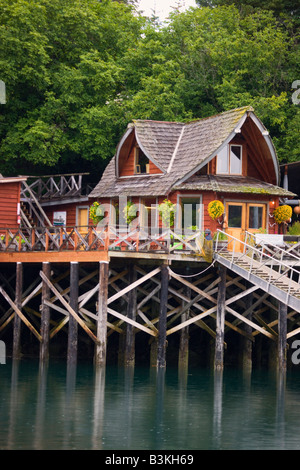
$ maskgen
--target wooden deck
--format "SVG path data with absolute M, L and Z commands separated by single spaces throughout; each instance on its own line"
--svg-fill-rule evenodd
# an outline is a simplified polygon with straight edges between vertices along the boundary
M 186 237 L 169 230 L 160 230 L 156 235 L 150 235 L 145 231 L 137 229 L 130 231 L 118 230 L 114 227 L 98 230 L 94 227 L 61 227 L 21 228 L 0 228 L 0 262 L 22 262 L 26 263 L 49 262 L 88 262 L 107 261 L 112 258 L 123 258 L 180 261 L 203 262 L 212 261 L 212 241 L 207 243 L 201 233 L 193 232 Z

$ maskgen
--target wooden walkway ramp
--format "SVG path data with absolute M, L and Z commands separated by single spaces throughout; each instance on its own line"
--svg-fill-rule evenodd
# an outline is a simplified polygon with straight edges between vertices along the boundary
M 281 248 L 263 244 L 256 245 L 250 242 L 243 242 L 228 235 L 228 243 L 225 250 L 224 246 L 221 250 L 216 249 L 214 255 L 215 260 L 277 299 L 284 304 L 300 313 L 300 257 L 293 255 L 292 262 L 290 252 Z M 242 252 L 235 250 L 235 246 L 240 248 L 241 243 L 243 247 Z

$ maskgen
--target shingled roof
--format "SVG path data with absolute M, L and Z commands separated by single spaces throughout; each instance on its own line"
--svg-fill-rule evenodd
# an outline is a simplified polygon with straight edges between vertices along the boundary
M 115 172 L 118 147 L 116 154 L 106 168 L 99 183 L 90 194 L 90 198 L 105 197 L 117 197 L 121 195 L 134 196 L 160 196 L 168 195 L 175 187 L 179 189 L 181 183 L 190 178 L 197 170 L 203 166 L 217 154 L 220 148 L 230 141 L 249 115 L 254 116 L 252 107 L 242 107 L 210 117 L 187 123 L 140 120 L 133 121 L 126 133 L 134 132 L 137 142 L 147 156 L 162 169 L 163 173 L 159 175 L 142 175 L 127 177 L 117 177 Z M 268 136 L 268 144 L 274 163 L 275 170 L 278 174 L 278 164 L 275 150 Z M 204 189 L 202 183 L 198 188 L 194 179 L 193 189 Z M 214 189 L 211 185 L 206 185 L 205 189 Z M 260 122 L 261 128 L 267 132 Z M 274 192 L 276 186 L 272 186 Z M 256 123 L 258 120 L 255 115 Z

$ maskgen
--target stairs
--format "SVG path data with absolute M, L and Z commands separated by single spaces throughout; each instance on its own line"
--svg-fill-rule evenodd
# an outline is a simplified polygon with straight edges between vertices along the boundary
M 36 225 L 28 209 L 26 204 L 22 201 L 21 202 L 21 213 L 22 225 L 27 227 L 30 228 L 35 227 Z
M 234 272 L 271 295 L 281 302 L 292 308 L 300 313 L 300 271 L 296 269 L 292 266 L 285 263 L 284 256 L 278 259 L 264 253 L 263 248 L 259 249 L 242 242 L 244 245 L 244 253 L 225 250 L 224 248 L 220 251 L 215 251 L 214 255 L 214 259 Z

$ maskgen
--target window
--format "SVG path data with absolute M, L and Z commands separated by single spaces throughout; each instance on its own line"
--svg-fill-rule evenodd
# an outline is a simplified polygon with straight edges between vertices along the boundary
M 134 170 L 135 174 L 138 174 L 143 173 L 141 174 L 149 173 L 149 159 L 139 147 L 136 147 L 135 150 L 135 168 Z
M 217 174 L 242 174 L 242 145 L 230 145 L 222 148 L 217 157 Z
M 231 228 L 241 228 L 242 226 L 242 211 L 243 207 L 240 205 L 229 205 L 228 210 L 228 227 Z
M 249 220 L 248 224 L 250 229 L 258 229 L 262 227 L 263 225 L 263 207 L 261 206 L 250 206 L 249 209 Z

